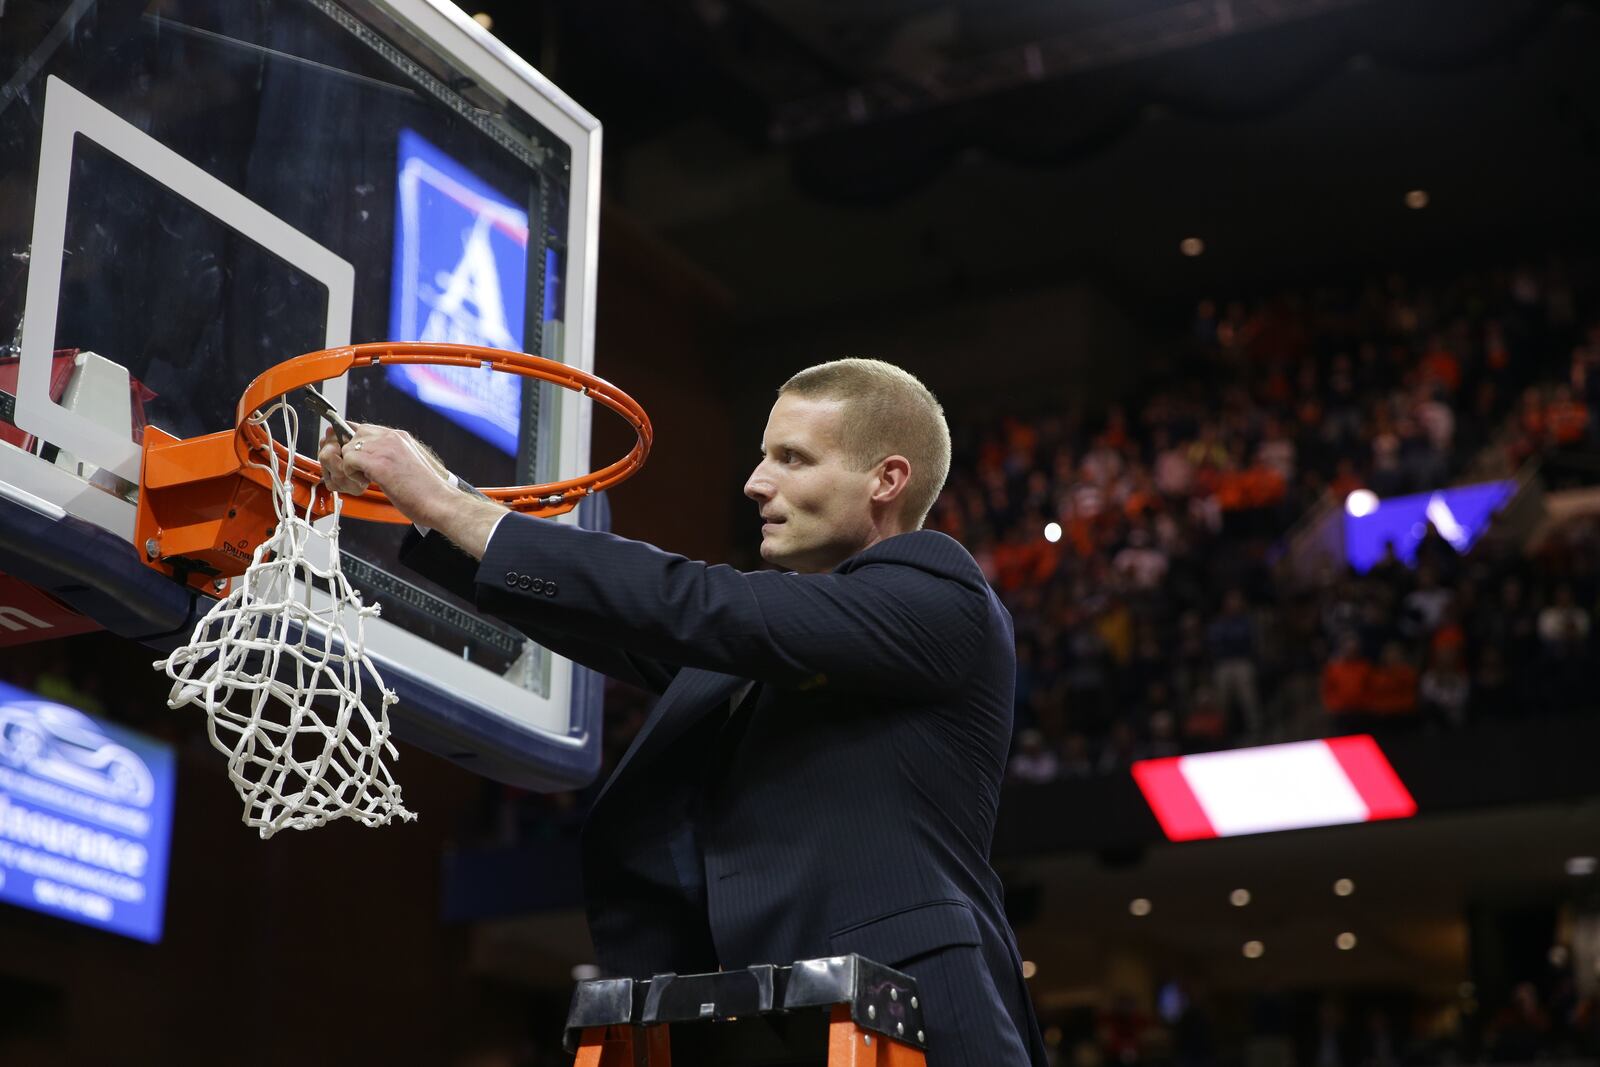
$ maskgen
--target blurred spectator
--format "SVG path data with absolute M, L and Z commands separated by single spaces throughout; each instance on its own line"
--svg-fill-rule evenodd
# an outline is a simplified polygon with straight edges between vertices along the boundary
M 1390 641 L 1384 645 L 1379 662 L 1373 667 L 1368 676 L 1364 702 L 1367 710 L 1390 724 L 1415 719 L 1418 702 L 1418 675 L 1416 669 L 1408 660 L 1404 646 L 1399 641 Z
M 1400 629 L 1409 638 L 1428 638 L 1435 632 L 1443 621 L 1454 595 L 1451 590 L 1440 585 L 1438 573 L 1431 564 L 1419 565 L 1416 575 L 1416 588 L 1405 596 L 1402 602 Z
M 1360 640 L 1354 633 L 1343 636 L 1336 657 L 1329 660 L 1323 669 L 1321 691 L 1323 707 L 1330 715 L 1343 716 L 1359 714 L 1367 710 L 1366 701 L 1373 665 L 1362 653 Z
M 1591 623 L 1589 613 L 1574 603 L 1573 591 L 1570 585 L 1563 583 L 1556 588 L 1553 602 L 1539 613 L 1537 627 L 1545 658 L 1551 661 L 1565 661 L 1581 656 L 1588 640 Z
M 1430 568 L 1438 580 L 1452 581 L 1459 572 L 1460 556 L 1454 545 L 1444 537 L 1434 522 L 1430 519 L 1426 523 L 1424 535 L 1416 548 L 1415 564 L 1420 569 L 1424 567 Z
M 1117 575 L 1125 581 L 1129 588 L 1140 591 L 1150 591 L 1159 588 L 1167 574 L 1169 563 L 1166 553 L 1152 543 L 1152 538 L 1148 528 L 1142 526 L 1132 530 L 1128 536 L 1127 545 L 1118 552 L 1113 560 L 1113 567 Z
M 1088 739 L 1082 733 L 1072 732 L 1063 739 L 1060 762 L 1060 776 L 1064 778 L 1073 778 L 1086 777 L 1094 773 L 1095 768 L 1091 759 Z
M 1259 735 L 1262 731 L 1259 696 L 1257 686 L 1255 625 L 1249 614 L 1243 593 L 1238 589 L 1230 589 L 1225 595 L 1220 613 L 1207 629 L 1207 642 L 1213 665 L 1213 686 L 1225 716 L 1237 709 L 1244 732 L 1251 735 Z
M 1553 601 L 1539 613 L 1537 624 L 1542 656 L 1543 695 L 1553 706 L 1566 707 L 1576 701 L 1585 680 L 1588 647 L 1591 625 L 1589 612 L 1575 603 L 1572 586 L 1562 582 L 1555 590 Z
M 1318 1007 L 1316 1028 L 1306 1062 L 1312 1067 L 1355 1067 L 1357 1057 L 1354 1039 L 1347 1026 L 1343 1009 L 1339 1002 L 1331 997 L 1325 997 Z
M 1383 554 L 1368 572 L 1370 578 L 1385 585 L 1395 592 L 1403 590 L 1412 580 L 1411 573 L 1404 562 L 1399 558 L 1394 541 L 1390 539 L 1385 541 Z
M 1497 1013 L 1490 1023 L 1487 1038 L 1491 1061 L 1504 1063 L 1530 1063 L 1540 1059 L 1545 1040 L 1550 1031 L 1550 1020 L 1540 1003 L 1537 987 L 1531 982 L 1521 982 L 1514 988 L 1510 1004 Z
M 1015 782 L 1038 784 L 1051 781 L 1058 777 L 1060 770 L 1060 762 L 1056 754 L 1045 746 L 1045 737 L 1038 729 L 1024 729 L 1017 735 L 1016 750 L 1009 763 L 1009 774 Z
M 1458 727 L 1464 724 L 1472 694 L 1471 683 L 1462 667 L 1460 649 L 1454 646 L 1448 646 L 1441 650 L 1436 660 L 1422 675 L 1418 684 L 1418 698 L 1423 713 L 1428 719 L 1450 727 Z

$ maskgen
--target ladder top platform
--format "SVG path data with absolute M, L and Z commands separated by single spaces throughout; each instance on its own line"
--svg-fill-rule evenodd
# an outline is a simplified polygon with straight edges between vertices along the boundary
M 861 1029 L 923 1049 L 924 1014 L 914 978 L 856 954 L 796 961 L 789 965 L 764 964 L 736 970 L 686 975 L 663 973 L 647 979 L 619 978 L 587 980 L 577 984 L 566 1026 L 564 1043 L 569 1052 L 576 1050 L 584 1029 L 608 1026 L 640 1026 L 735 1019 L 759 1014 L 783 1013 L 848 1005 L 852 1021 Z

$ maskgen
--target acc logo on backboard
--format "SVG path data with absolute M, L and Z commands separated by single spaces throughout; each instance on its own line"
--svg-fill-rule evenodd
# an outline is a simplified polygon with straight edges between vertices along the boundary
M 391 340 L 460 343 L 522 351 L 525 330 L 528 276 L 529 215 L 461 164 L 414 132 L 405 128 L 399 135 L 395 240 L 390 331 Z M 521 378 L 480 369 L 422 366 L 388 367 L 389 382 L 511 455 L 516 455 L 521 408 Z

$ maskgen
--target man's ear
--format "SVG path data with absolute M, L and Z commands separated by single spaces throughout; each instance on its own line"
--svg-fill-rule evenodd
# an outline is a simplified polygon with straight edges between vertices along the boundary
M 911 474 L 911 463 L 903 456 L 894 454 L 881 461 L 877 471 L 876 482 L 871 498 L 875 504 L 895 504 L 901 497 L 908 486 Z

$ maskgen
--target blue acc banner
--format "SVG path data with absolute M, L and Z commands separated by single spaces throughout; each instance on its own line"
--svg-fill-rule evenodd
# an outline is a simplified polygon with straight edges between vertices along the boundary
M 410 129 L 401 130 L 399 142 L 390 334 L 392 340 L 461 343 L 523 351 L 528 279 L 529 215 L 456 161 Z M 387 369 L 389 382 L 510 455 L 516 455 L 521 411 L 521 377 L 475 368 L 392 366 Z
M 174 756 L 169 746 L 0 682 L 0 900 L 151 942 L 161 939 L 174 793 Z
M 1417 548 L 1430 521 L 1459 553 L 1465 553 L 1489 526 L 1494 514 L 1510 497 L 1515 487 L 1512 481 L 1497 481 L 1384 499 L 1360 516 L 1347 513 L 1345 517 L 1345 548 L 1347 561 L 1357 572 L 1364 573 L 1382 559 L 1387 541 L 1394 541 L 1397 556 L 1408 565 L 1414 565 Z

